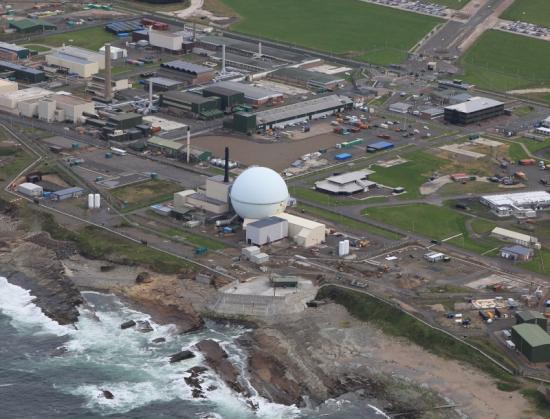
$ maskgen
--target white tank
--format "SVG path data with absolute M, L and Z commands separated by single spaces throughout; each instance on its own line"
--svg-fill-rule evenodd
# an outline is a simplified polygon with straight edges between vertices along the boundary
M 285 210 L 289 196 L 287 185 L 280 175 L 271 169 L 263 167 L 251 167 L 239 175 L 231 188 L 230 195 L 232 205 L 236 213 L 243 218 L 258 219 L 267 218 Z
M 94 207 L 94 194 L 90 194 L 92 193 L 88 194 L 88 207 L 89 209 L 93 209 Z
M 94 207 L 96 208 L 100 208 L 101 201 L 100 194 L 94 194 Z

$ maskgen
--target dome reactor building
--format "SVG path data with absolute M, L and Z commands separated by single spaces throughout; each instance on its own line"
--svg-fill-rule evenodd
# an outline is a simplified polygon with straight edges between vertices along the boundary
M 286 183 L 278 173 L 271 169 L 263 167 L 251 167 L 240 174 L 234 182 L 230 192 L 231 203 L 236 213 L 243 219 L 262 219 L 270 217 L 283 212 L 286 208 L 289 195 L 288 189 Z

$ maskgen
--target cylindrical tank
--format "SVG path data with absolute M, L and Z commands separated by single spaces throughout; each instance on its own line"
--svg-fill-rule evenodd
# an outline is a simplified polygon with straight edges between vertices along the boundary
M 94 194 L 90 194 L 92 193 L 88 194 L 88 207 L 89 209 L 93 209 L 94 207 Z
M 96 194 L 98 193 L 94 194 L 94 207 L 96 208 L 100 208 L 101 201 L 100 194 Z

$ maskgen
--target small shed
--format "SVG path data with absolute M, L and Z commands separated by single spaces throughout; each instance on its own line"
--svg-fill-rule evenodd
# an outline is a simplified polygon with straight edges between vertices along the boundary
M 369 152 L 374 152 L 386 150 L 390 149 L 394 147 L 394 144 L 390 142 L 386 141 L 380 141 L 375 143 L 368 145 L 366 151 Z
M 501 257 L 509 260 L 518 261 L 529 261 L 534 255 L 533 249 L 518 245 L 511 246 L 503 247 L 500 252 Z
M 72 188 L 68 188 L 53 192 L 51 196 L 53 200 L 59 200 L 59 201 L 71 198 L 75 198 L 79 197 L 84 193 L 84 189 L 79 187 L 70 187 Z

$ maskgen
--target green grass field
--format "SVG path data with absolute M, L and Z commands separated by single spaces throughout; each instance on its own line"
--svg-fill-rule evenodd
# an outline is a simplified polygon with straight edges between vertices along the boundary
M 342 225 L 353 230 L 358 234 L 365 232 L 387 238 L 393 240 L 398 240 L 402 238 L 402 236 L 391 231 L 371 225 L 365 222 L 358 221 L 354 219 L 326 210 L 303 204 L 299 204 L 297 209 L 304 210 L 306 214 L 312 214 L 328 221 Z
M 461 61 L 465 71 L 464 79 L 482 88 L 500 91 L 504 91 L 523 88 L 550 87 L 550 43 L 545 41 L 512 34 L 494 30 L 490 30 L 481 36 L 479 40 L 466 52 Z
M 108 32 L 101 26 L 99 27 L 87 28 L 65 33 L 48 35 L 42 38 L 36 39 L 32 42 L 36 44 L 42 44 L 54 47 L 62 46 L 63 44 L 76 46 L 96 51 L 106 43 L 111 42 L 117 39 L 114 35 Z
M 304 200 L 324 205 L 357 205 L 363 202 L 354 199 L 346 198 L 341 197 L 324 193 L 308 188 L 296 186 L 291 186 L 289 190 L 291 195 L 299 200 Z
M 531 271 L 545 275 L 550 275 L 550 249 L 544 248 L 536 251 L 535 256 L 531 261 L 521 264 L 522 267 Z
M 420 196 L 419 188 L 433 172 L 437 170 L 447 162 L 446 160 L 426 153 L 421 151 L 416 151 L 402 156 L 409 161 L 403 164 L 387 168 L 376 166 L 372 167 L 375 173 L 370 175 L 369 179 L 387 186 L 394 187 L 404 187 L 408 193 L 401 195 L 407 199 L 413 199 Z
M 431 0 L 430 3 L 433 3 L 443 5 L 449 8 L 456 9 L 461 9 L 472 0 Z
M 122 187 L 110 191 L 111 195 L 121 202 L 121 208 L 126 212 L 172 199 L 173 193 L 182 189 L 181 186 L 173 182 L 165 180 L 151 180 L 149 181 Z
M 364 211 L 365 216 L 400 228 L 411 232 L 420 234 L 429 238 L 441 240 L 460 234 L 463 235 L 449 241 L 452 244 L 479 253 L 483 253 L 495 248 L 501 243 L 493 239 L 472 239 L 466 226 L 466 222 L 470 217 L 446 207 L 441 207 L 425 204 L 420 204 L 416 205 L 403 205 L 391 207 L 381 207 L 371 208 Z M 474 228 L 484 230 L 489 229 L 489 225 L 477 226 Z
M 507 9 L 503 13 L 500 17 L 508 20 L 529 22 L 543 26 L 550 27 L 550 2 L 547 0 L 515 0 L 513 4 Z
M 406 59 L 407 51 L 442 20 L 433 17 L 401 11 L 386 7 L 370 4 L 356 0 L 340 0 L 336 2 L 328 0 L 223 0 L 223 3 L 232 8 L 242 19 L 231 28 L 237 31 L 335 54 L 354 58 L 378 64 L 386 64 L 402 62 Z
M 46 52 L 50 50 L 50 48 L 45 47 L 45 46 L 33 44 L 28 44 L 26 45 L 22 45 L 25 47 L 31 49 L 29 50 L 34 50 L 38 52 Z

